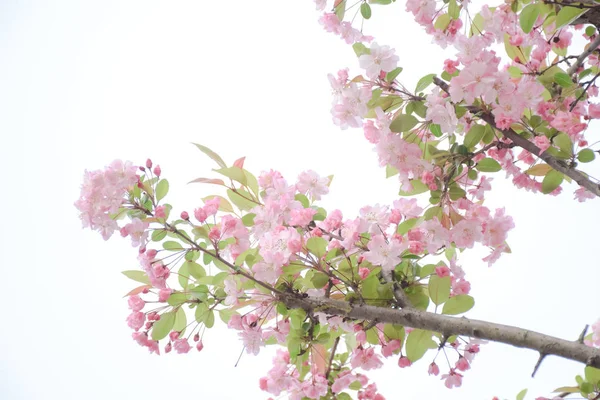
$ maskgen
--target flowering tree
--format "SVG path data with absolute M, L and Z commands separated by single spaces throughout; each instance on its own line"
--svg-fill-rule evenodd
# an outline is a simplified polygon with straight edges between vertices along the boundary
M 159 166 L 148 160 L 141 167 L 117 160 L 103 170 L 86 172 L 80 200 L 76 201 L 84 226 L 99 231 L 106 241 L 117 230 L 139 248 L 140 269 L 123 273 L 140 284 L 127 295 L 134 340 L 154 353 L 186 353 L 204 348 L 203 333 L 215 325 L 216 315 L 230 328 L 238 331 L 246 352 L 257 355 L 264 345 L 280 345 L 272 368 L 260 381 L 260 388 L 275 396 L 284 394 L 294 399 L 349 399 L 354 392 L 359 399 L 384 399 L 364 372 L 383 366 L 382 358 L 395 358 L 402 369 L 418 361 L 430 375 L 440 376 L 448 388 L 459 386 L 484 341 L 495 341 L 534 350 L 541 355 L 533 373 L 547 355 L 555 355 L 584 363 L 577 385 L 556 388 L 557 398 L 574 395 L 600 399 L 600 320 L 573 342 L 520 328 L 460 317 L 476 304 L 458 255 L 464 250 L 483 245 L 491 251 L 483 260 L 490 265 L 510 249 L 506 239 L 514 221 L 501 209 L 491 210 L 483 205 L 495 173 L 503 170 L 517 188 L 552 195 L 561 194 L 565 181 L 575 187 L 575 199 L 582 201 L 600 196 L 599 182 L 579 167 L 593 161 L 598 150 L 585 138 L 590 121 L 600 117 L 600 106 L 592 101 L 598 94 L 600 6 L 592 1 L 507 2 L 496 7 L 485 6 L 476 14 L 466 1 L 408 0 L 406 8 L 441 47 L 456 47 L 456 58 L 445 60 L 441 74 L 423 76 L 413 92 L 400 83 L 400 58 L 392 47 L 379 44 L 355 27 L 357 19 L 370 20 L 376 7 L 396 5 L 390 0 L 316 2 L 317 10 L 326 10 L 319 19 L 325 30 L 340 36 L 356 52 L 361 73 L 352 78 L 347 68 L 329 76 L 334 95 L 332 109 L 333 121 L 343 129 L 362 127 L 388 177 L 398 177 L 401 196 L 391 205 L 366 205 L 355 218 L 344 218 L 339 210 L 326 211 L 318 203 L 328 192 L 331 179 L 306 170 L 291 184 L 274 169 L 256 176 L 244 168 L 244 157 L 229 164 L 207 147 L 195 145 L 216 163 L 218 177 L 196 179 L 192 182 L 218 186 L 218 194 L 209 196 L 190 214 L 164 202 L 170 187 Z M 578 29 L 587 43 L 578 50 L 571 40 Z

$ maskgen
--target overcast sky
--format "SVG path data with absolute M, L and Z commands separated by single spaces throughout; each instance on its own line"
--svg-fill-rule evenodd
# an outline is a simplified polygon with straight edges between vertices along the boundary
M 359 71 L 352 48 L 320 28 L 312 1 L 251 2 L 247 1 L 17 1 L 0 1 L 0 170 L 3 174 L 0 201 L 3 225 L 0 231 L 3 314 L 0 319 L 0 399 L 118 399 L 141 398 L 264 399 L 269 396 L 258 389 L 258 380 L 271 366 L 271 349 L 255 357 L 244 355 L 238 367 L 233 367 L 243 347 L 234 333 L 217 324 L 205 337 L 205 349 L 200 354 L 152 356 L 134 342 L 125 321 L 128 311 L 123 295 L 135 285 L 119 272 L 138 268 L 135 248 L 117 236 L 105 243 L 97 233 L 82 230 L 75 208 L 84 169 L 100 169 L 117 157 L 141 164 L 150 156 L 172 184 L 168 200 L 177 211 L 194 209 L 210 188 L 185 184 L 194 178 L 210 176 L 211 162 L 189 143 L 199 142 L 218 152 L 228 162 L 247 155 L 246 167 L 256 173 L 268 168 L 278 169 L 291 181 L 305 168 L 336 176 L 324 206 L 340 209 L 350 218 L 362 205 L 393 202 L 398 186 L 394 179 L 388 180 L 360 130 L 341 131 L 331 123 L 328 73 L 347 66 Z M 490 270 L 482 260 L 484 249 L 466 252 L 461 258 L 477 304 L 469 316 L 522 326 L 575 341 L 584 325 L 600 317 L 598 243 L 599 201 L 581 204 L 573 201 L 570 187 L 558 199 L 515 190 L 498 174 L 488 207 L 505 207 L 517 225 L 508 238 L 514 254 L 505 256 Z M 388 399 L 490 399 L 494 395 L 511 399 L 526 386 L 538 395 L 573 381 L 573 375 L 583 370 L 579 365 L 551 358 L 544 362 L 535 380 L 529 379 L 537 354 L 496 344 L 483 347 L 459 389 L 447 390 L 440 379 L 426 376 L 430 355 L 410 368 L 400 370 L 393 359 L 385 369 L 371 375 Z M 396 46 L 404 70 L 400 78 L 412 89 L 421 75 L 440 71 L 445 56 L 405 14 L 402 1 L 390 8 L 373 7 L 374 20 L 386 26 L 366 25 L 365 32 L 376 36 L 379 43 Z

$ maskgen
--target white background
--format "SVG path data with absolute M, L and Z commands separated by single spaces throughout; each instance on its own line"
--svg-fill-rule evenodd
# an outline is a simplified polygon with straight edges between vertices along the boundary
M 82 231 L 74 206 L 84 169 L 99 169 L 117 157 L 141 164 L 150 156 L 171 182 L 170 202 L 178 211 L 193 209 L 212 188 L 185 184 L 196 177 L 210 177 L 211 162 L 189 143 L 199 142 L 220 153 L 228 163 L 247 155 L 246 167 L 256 173 L 268 168 L 279 169 L 291 181 L 304 169 L 314 169 L 323 175 L 336 174 L 324 206 L 340 209 L 351 218 L 362 205 L 392 202 L 398 186 L 394 179 L 387 180 L 361 130 L 340 131 L 332 124 L 329 112 L 331 99 L 326 74 L 347 66 L 359 71 L 352 49 L 339 39 L 321 30 L 311 1 L 243 1 L 4 1 L 0 2 L 0 115 L 1 229 L 0 294 L 3 306 L 0 316 L 0 399 L 119 399 L 140 398 L 264 399 L 270 396 L 258 389 L 258 380 L 270 367 L 270 350 L 256 357 L 244 355 L 238 367 L 233 368 L 242 347 L 235 334 L 219 325 L 205 336 L 205 348 L 201 354 L 152 356 L 132 341 L 125 321 L 128 311 L 124 294 L 134 286 L 119 271 L 137 268 L 136 249 L 117 235 L 107 243 L 91 231 Z M 461 260 L 471 282 L 477 306 L 468 316 L 517 325 L 575 340 L 584 325 L 599 318 L 598 200 L 580 204 L 571 199 L 572 186 L 559 199 L 515 190 L 498 173 L 488 207 L 505 206 L 517 225 L 508 238 L 514 254 L 504 256 L 491 270 L 481 261 L 483 249 L 465 254 Z M 525 386 L 538 395 L 571 382 L 581 366 L 549 357 L 533 381 L 529 378 L 538 354 L 501 345 L 484 345 L 460 389 L 448 390 L 438 378 L 426 376 L 429 355 L 410 368 L 399 370 L 394 361 L 373 376 L 387 399 L 490 399 L 494 395 L 511 399 Z M 404 3 L 388 7 L 373 7 L 374 22 L 365 26 L 366 33 L 397 48 L 404 71 L 401 78 L 410 90 L 421 75 L 440 71 L 444 55 L 403 11 Z

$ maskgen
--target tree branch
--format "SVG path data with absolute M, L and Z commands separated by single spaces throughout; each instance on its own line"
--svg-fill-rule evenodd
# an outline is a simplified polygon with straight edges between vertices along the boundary
M 412 308 L 392 309 L 323 298 L 301 297 L 295 294 L 283 293 L 276 297 L 289 308 L 301 308 L 307 311 L 322 312 L 327 314 L 349 318 L 355 320 L 372 320 L 438 332 L 445 336 L 460 335 L 502 343 L 518 347 L 534 350 L 542 354 L 553 355 L 583 363 L 596 368 L 600 368 L 600 349 L 587 346 L 576 341 L 569 341 L 521 328 L 484 321 L 465 318 L 459 318 L 423 311 Z
M 411 308 L 413 307 L 411 303 L 403 289 L 398 284 L 398 282 L 394 279 L 392 271 L 383 271 L 382 269 L 382 274 L 385 281 L 392 284 L 393 294 L 397 304 L 402 308 Z
M 544 161 L 554 169 L 569 177 L 581 186 L 585 188 L 600 198 L 600 185 L 593 182 L 585 175 L 581 172 L 568 166 L 565 162 L 557 159 L 546 152 L 542 153 L 538 147 L 532 142 L 522 137 L 511 128 L 504 130 L 500 129 L 496 126 L 494 117 L 489 113 L 475 106 L 468 106 L 466 107 L 470 112 L 478 114 L 480 118 L 494 128 L 502 133 L 506 138 L 510 139 L 513 143 L 538 157 Z M 433 78 L 434 83 L 443 90 L 448 93 L 449 87 L 447 83 L 436 77 Z
M 595 50 L 600 46 L 600 35 L 597 35 L 595 39 L 589 44 L 588 48 L 581 53 L 573 65 L 567 70 L 567 74 L 572 76 L 577 70 L 584 62 L 587 57 Z

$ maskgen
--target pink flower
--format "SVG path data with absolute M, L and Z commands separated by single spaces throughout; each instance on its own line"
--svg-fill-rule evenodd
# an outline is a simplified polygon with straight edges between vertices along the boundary
M 84 175 L 84 181 L 81 188 L 80 198 L 75 202 L 75 206 L 80 212 L 80 218 L 84 228 L 89 228 L 100 232 L 106 241 L 118 228 L 116 221 L 111 218 L 111 215 L 118 213 L 120 205 L 124 204 L 126 192 L 138 182 L 138 177 L 136 174 L 137 168 L 129 162 L 124 162 L 120 160 L 116 160 L 103 170 L 98 170 L 90 172 L 86 171 Z
M 458 373 L 452 368 L 450 370 L 450 374 L 445 374 L 441 376 L 441 379 L 445 379 L 445 385 L 447 388 L 460 387 L 462 383 L 462 375 Z
M 457 61 L 451 60 L 450 59 L 446 59 L 444 62 L 444 69 L 447 73 L 451 75 L 455 73 L 457 71 L 456 67 L 457 67 L 461 64 Z
M 143 309 L 145 305 L 145 301 L 141 299 L 138 295 L 133 295 L 129 297 L 128 302 L 129 307 L 133 312 L 137 312 L 142 310 Z
M 137 331 L 143 327 L 145 320 L 145 314 L 142 312 L 136 311 L 138 312 L 132 312 L 127 318 L 127 323 L 130 328 L 136 331 Z
M 166 302 L 167 300 L 170 296 L 173 291 L 174 290 L 170 289 L 164 288 L 165 289 L 160 289 L 158 295 L 158 301 L 161 302 Z
M 187 339 L 178 339 L 174 341 L 173 347 L 178 354 L 183 354 L 187 353 L 191 350 L 191 346 L 189 344 Z
M 575 197 L 579 202 L 583 202 L 589 199 L 592 199 L 596 197 L 596 196 L 585 188 L 584 187 L 580 187 L 574 192 L 575 196 Z
M 313 375 L 311 379 L 307 379 L 301 384 L 301 388 L 304 395 L 305 396 L 311 399 L 319 399 L 327 394 L 328 390 L 328 384 L 327 380 L 324 376 L 319 374 L 320 375 Z
M 546 136 L 542 135 L 538 136 L 536 136 L 533 140 L 533 141 L 540 150 L 540 154 L 545 151 L 551 146 L 551 142 L 550 141 Z
M 356 376 L 349 371 L 346 371 L 339 374 L 335 380 L 331 387 L 332 392 L 336 394 L 340 392 L 350 386 L 354 382 L 358 380 Z
M 593 119 L 597 119 L 600 118 L 600 104 L 598 104 L 590 103 L 588 107 L 588 116 Z
M 402 342 L 401 344 L 400 340 L 394 339 L 385 344 L 382 345 L 382 349 L 381 351 L 383 356 L 387 358 L 394 354 L 394 352 L 402 347 Z
M 295 226 L 299 226 L 304 227 L 308 225 L 312 220 L 317 211 L 311 208 L 303 208 L 301 209 L 295 209 L 291 211 L 291 215 L 289 220 L 289 224 Z
M 461 356 L 458 360 L 455 365 L 456 369 L 460 370 L 461 371 L 465 371 L 469 369 L 470 367 L 469 363 L 466 358 Z
M 321 177 L 315 172 L 311 170 L 300 173 L 298 177 L 298 181 L 296 184 L 296 189 L 301 193 L 307 193 L 312 199 L 317 200 L 321 199 L 321 196 L 327 194 L 329 191 L 329 187 L 330 179 L 327 177 Z
M 359 347 L 353 351 L 351 358 L 351 362 L 352 368 L 361 368 L 365 370 L 377 369 L 383 366 L 383 362 L 380 360 L 379 356 L 374 353 L 374 347 L 370 347 L 366 349 Z
M 458 248 L 472 248 L 475 242 L 478 242 L 482 240 L 483 236 L 481 224 L 478 220 L 471 220 L 463 219 L 457 224 L 456 224 L 451 231 L 452 239 Z
M 436 272 L 437 276 L 442 277 L 450 276 L 450 270 L 447 266 L 443 265 L 442 265 L 435 267 L 435 274 Z
M 216 196 L 206 201 L 204 206 L 203 207 L 203 208 L 207 215 L 208 216 L 216 215 L 217 212 L 219 208 L 220 202 L 220 198 Z
M 123 237 L 130 236 L 132 242 L 132 246 L 143 246 L 146 244 L 148 235 L 147 229 L 149 225 L 147 222 L 143 221 L 138 218 L 133 218 L 130 223 L 121 228 L 120 232 Z
M 399 241 L 393 238 L 387 243 L 385 239 L 382 235 L 374 235 L 368 245 L 369 251 L 364 253 L 364 257 L 373 264 L 381 266 L 383 270 L 389 271 L 393 270 L 400 261 L 400 254 L 407 249 L 407 245 L 399 242 Z
M 440 371 L 438 365 L 434 362 L 432 362 L 429 366 L 428 370 L 428 374 L 431 375 L 437 376 L 438 375 Z
M 375 42 L 370 45 L 370 54 L 364 54 L 359 57 L 359 64 L 361 68 L 365 69 L 368 77 L 373 80 L 378 78 L 381 71 L 389 72 L 396 68 L 399 58 L 395 53 L 395 50 L 387 46 L 380 46 Z

